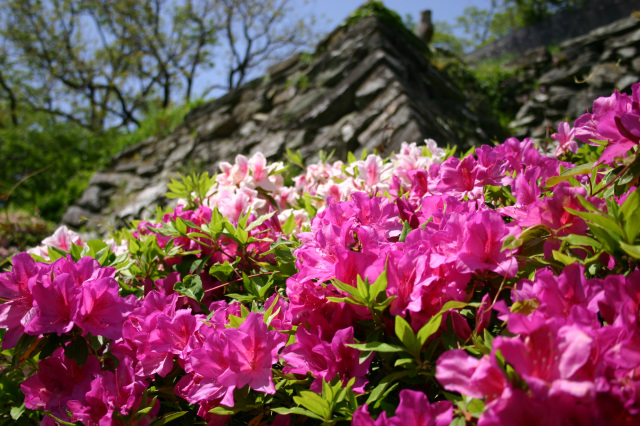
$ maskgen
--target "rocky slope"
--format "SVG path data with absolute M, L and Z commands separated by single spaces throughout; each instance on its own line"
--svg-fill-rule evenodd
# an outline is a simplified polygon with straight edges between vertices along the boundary
M 85 217 L 90 219 L 88 227 L 101 222 L 143 217 L 167 201 L 163 196 L 168 182 L 180 172 L 208 170 L 215 173 L 219 161 L 230 161 L 238 154 L 261 152 L 269 159 L 281 159 L 287 148 L 300 151 L 305 158 L 314 157 L 319 150 L 334 151 L 336 158 L 345 158 L 348 150 L 358 154 L 364 150 L 388 153 L 398 148 L 403 141 L 421 141 L 428 137 L 442 144 L 459 145 L 464 148 L 496 137 L 499 131 L 496 124 L 477 114 L 463 92 L 428 60 L 430 51 L 418 38 L 403 27 L 375 17 L 366 17 L 349 26 L 340 26 L 322 41 L 313 55 L 297 55 L 270 68 L 265 76 L 196 109 L 187 115 L 184 123 L 170 137 L 149 139 L 124 151 L 114 158 L 110 170 L 95 174 L 81 199 L 65 213 L 63 222 L 75 227 L 82 225 Z
M 517 113 L 515 121 L 511 123 L 510 129 L 513 136 L 543 138 L 556 129 L 559 122 L 567 119 L 571 122 L 591 108 L 594 99 L 601 96 L 609 96 L 614 90 L 629 91 L 632 84 L 640 81 L 640 14 L 633 15 L 592 31 L 585 35 L 565 41 L 551 50 L 544 47 L 528 51 L 511 62 L 511 66 L 519 67 L 522 71 L 517 79 L 511 82 L 515 91 L 527 82 L 535 81 L 537 87 L 532 91 L 521 94 L 518 101 L 521 106 Z

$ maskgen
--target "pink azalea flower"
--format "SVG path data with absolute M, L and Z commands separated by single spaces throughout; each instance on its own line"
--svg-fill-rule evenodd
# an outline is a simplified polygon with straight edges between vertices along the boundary
M 374 421 L 370 416 L 367 405 L 362 405 L 355 411 L 353 416 L 352 425 L 358 426 L 446 426 L 450 424 L 453 419 L 453 406 L 451 402 L 447 401 L 441 401 L 433 404 L 429 403 L 427 396 L 422 392 L 405 389 L 399 392 L 400 402 L 393 417 L 387 418 L 385 411 Z
M 84 366 L 80 367 L 76 362 L 65 357 L 63 348 L 57 348 L 50 357 L 40 361 L 38 373 L 26 379 L 21 385 L 21 389 L 25 396 L 25 407 L 36 410 L 42 408 L 62 419 L 69 419 L 67 412 L 67 403 L 73 400 L 84 400 L 85 395 L 90 390 L 93 377 L 101 372 L 99 362 L 94 356 L 90 356 Z
M 296 343 L 288 346 L 283 352 L 283 357 L 287 363 L 283 371 L 289 373 L 304 375 L 311 371 L 315 379 L 311 386 L 312 391 L 321 392 L 323 379 L 328 382 L 338 376 L 344 385 L 353 377 L 357 377 L 353 388 L 354 392 L 364 392 L 364 387 L 367 382 L 365 378 L 372 360 L 372 356 L 360 365 L 359 358 L 359 351 L 345 345 L 354 342 L 353 335 L 353 327 L 348 328 L 337 331 L 330 342 L 323 341 L 321 328 L 317 327 L 313 332 L 307 331 L 305 327 L 299 327 L 296 333 Z
M 271 366 L 278 361 L 278 352 L 285 344 L 288 337 L 276 331 L 268 331 L 261 314 L 250 313 L 238 329 L 227 329 L 225 333 L 227 340 L 227 348 L 224 355 L 229 359 L 229 367 L 219 378 L 220 383 L 226 386 L 241 388 L 248 385 L 255 390 L 271 394 L 275 393 L 275 388 L 272 379 Z
M 597 163 L 610 163 L 617 157 L 624 156 L 628 150 L 640 143 L 640 105 L 638 101 L 640 90 L 640 82 L 632 85 L 632 97 L 620 93 L 616 90 L 611 96 L 598 98 L 593 104 L 593 113 L 585 113 L 575 121 L 575 137 L 586 143 L 594 144 L 589 140 L 605 141 L 609 142 Z
M 26 332 L 33 335 L 55 332 L 60 336 L 70 331 L 73 327 L 74 323 L 72 319 L 75 313 L 75 299 L 79 291 L 73 280 L 72 276 L 68 274 L 60 274 L 51 281 L 49 280 L 45 283 L 38 283 L 32 286 L 33 302 L 33 308 L 29 314 L 29 318 L 24 320 Z
M 76 312 L 73 319 L 75 323 L 81 327 L 85 334 L 90 333 L 96 336 L 103 336 L 114 340 L 122 337 L 122 326 L 128 314 L 132 311 L 133 307 L 132 303 L 122 298 L 118 295 L 119 285 L 113 278 L 103 278 L 98 280 L 86 282 L 82 287 L 77 299 L 77 303 Z
M 502 245 L 505 238 L 514 232 L 507 227 L 499 214 L 491 210 L 485 210 L 472 215 L 468 220 L 466 226 L 466 236 L 463 248 L 457 256 L 468 269 L 462 272 L 472 272 L 478 270 L 489 270 L 512 278 L 516 274 L 518 267 L 517 261 L 512 256 L 513 250 L 502 251 Z
M 559 142 L 554 155 L 559 156 L 563 154 L 568 151 L 575 153 L 577 153 L 578 149 L 577 143 L 574 139 L 576 130 L 571 128 L 569 124 L 565 122 L 563 122 L 558 125 L 558 133 L 551 134 L 551 138 Z
M 442 192 L 457 193 L 463 196 L 467 196 L 471 199 L 476 199 L 481 197 L 483 188 L 481 183 L 478 180 L 478 174 L 480 170 L 474 157 L 470 155 L 461 160 L 455 157 L 451 157 L 441 164 L 439 169 L 440 173 L 440 181 L 437 185 L 437 189 Z
M 31 289 L 38 281 L 42 281 L 43 277 L 50 272 L 51 265 L 36 262 L 27 253 L 19 253 L 12 258 L 13 267 L 11 272 L 0 273 L 0 299 L 5 302 L 0 305 L 0 328 L 8 329 L 2 340 L 2 349 L 12 348 L 17 342 L 24 332 L 23 319 L 32 308 L 33 300 Z
M 490 358 L 487 356 L 477 359 L 469 355 L 464 350 L 459 349 L 447 351 L 438 358 L 436 366 L 436 378 L 442 384 L 445 389 L 467 395 L 473 398 L 482 399 L 486 397 L 488 402 L 493 400 L 500 396 L 507 385 L 506 378 L 496 363 L 494 358 Z

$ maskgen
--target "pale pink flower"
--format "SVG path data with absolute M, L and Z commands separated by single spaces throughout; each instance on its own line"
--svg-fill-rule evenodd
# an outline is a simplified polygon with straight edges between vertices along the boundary
M 578 148 L 577 141 L 574 139 L 576 130 L 571 128 L 569 124 L 565 122 L 563 122 L 558 125 L 558 133 L 551 134 L 551 138 L 559 142 L 554 155 L 559 156 L 563 154 L 567 151 L 570 151 L 577 154 Z

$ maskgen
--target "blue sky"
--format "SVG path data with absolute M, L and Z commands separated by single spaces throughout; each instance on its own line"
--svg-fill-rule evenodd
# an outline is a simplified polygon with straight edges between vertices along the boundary
M 469 6 L 474 6 L 489 9 L 491 0 L 388 0 L 383 2 L 389 8 L 398 12 L 400 16 L 404 18 L 407 13 L 413 15 L 415 21 L 417 21 L 422 10 L 428 9 L 432 10 L 432 19 L 435 21 L 445 21 L 453 23 L 456 17 L 461 15 L 464 9 Z M 318 16 L 318 28 L 325 31 L 330 31 L 352 12 L 365 2 L 363 0 L 311 0 L 308 5 L 301 7 L 302 10 L 308 10 Z M 303 0 L 294 0 L 299 1 L 301 5 Z

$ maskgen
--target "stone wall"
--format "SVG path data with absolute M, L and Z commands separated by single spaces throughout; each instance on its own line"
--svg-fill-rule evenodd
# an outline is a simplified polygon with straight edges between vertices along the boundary
M 593 100 L 601 96 L 608 96 L 616 89 L 629 92 L 632 84 L 640 81 L 640 19 L 632 16 L 595 30 L 583 36 L 568 40 L 560 44 L 558 49 L 551 53 L 544 47 L 525 52 L 508 65 L 521 68 L 520 78 L 511 82 L 514 88 L 514 94 L 526 82 L 537 81 L 536 89 L 520 95 L 518 101 L 521 106 L 510 129 L 513 136 L 543 138 L 556 131 L 558 122 L 568 120 L 572 123 L 575 119 L 592 108 Z
M 508 54 L 517 54 L 537 47 L 560 43 L 565 40 L 582 35 L 596 28 L 606 25 L 623 18 L 629 17 L 633 11 L 640 11 L 640 2 L 636 0 L 587 0 L 583 6 L 575 9 L 562 11 L 537 24 L 517 30 L 512 34 L 480 48 L 466 55 L 467 61 L 475 61 L 490 58 L 495 58 Z
M 349 150 L 358 154 L 364 150 L 386 153 L 399 148 L 402 142 L 421 141 L 429 136 L 442 144 L 458 145 L 465 148 L 497 136 L 499 127 L 477 114 L 465 94 L 428 60 L 429 50 L 418 38 L 401 26 L 391 26 L 372 16 L 361 20 L 351 27 L 339 27 L 320 43 L 314 55 L 297 55 L 271 68 L 267 75 L 194 110 L 187 115 L 183 124 L 167 138 L 152 138 L 128 148 L 114 158 L 110 169 L 95 174 L 81 199 L 65 213 L 63 221 L 74 228 L 84 224 L 83 218 L 90 218 L 87 226 L 92 227 L 101 222 L 115 222 L 116 227 L 124 220 L 143 217 L 153 212 L 156 205 L 165 205 L 166 184 L 179 172 L 204 171 L 216 172 L 219 161 L 232 161 L 236 155 L 261 152 L 270 160 L 282 159 L 286 149 L 300 150 L 305 158 L 315 157 L 319 150 L 334 151 L 337 159 L 344 159 Z

